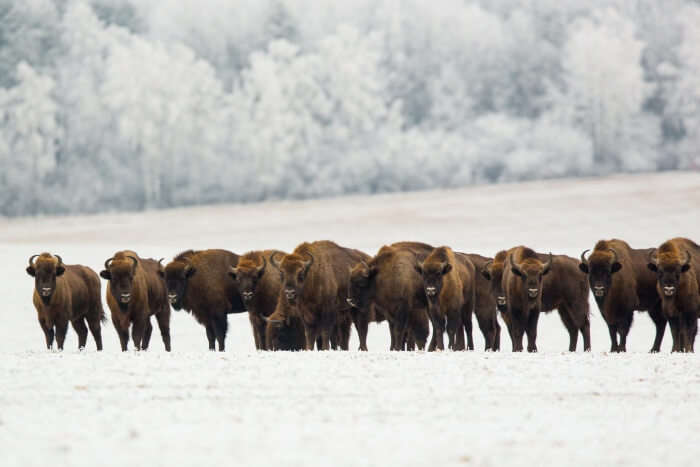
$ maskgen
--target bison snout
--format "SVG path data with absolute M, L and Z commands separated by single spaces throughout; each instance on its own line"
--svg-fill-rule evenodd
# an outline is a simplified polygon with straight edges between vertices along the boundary
M 177 294 L 168 294 L 168 298 L 170 303 L 173 304 L 177 302 Z
M 45 288 L 41 288 L 41 290 L 40 294 L 45 297 L 51 295 L 52 289 L 49 287 L 43 287 Z
M 663 289 L 665 295 L 668 296 L 673 296 L 674 294 L 676 289 L 675 286 L 664 286 Z
M 296 291 L 292 289 L 285 289 L 285 297 L 289 300 L 294 300 L 296 297 Z
M 254 296 L 254 292 L 250 291 L 246 291 L 241 294 L 243 301 L 248 302 L 252 300 Z
M 357 304 L 354 299 L 348 297 L 346 300 L 347 304 L 352 307 L 357 307 Z
M 497 300 L 497 305 L 501 305 L 502 306 L 506 305 L 506 297 L 504 296 L 498 296 L 496 300 Z
M 597 297 L 601 297 L 605 295 L 605 287 L 600 285 L 597 285 L 593 287 L 593 289 L 594 295 Z
M 436 287 L 432 286 L 428 286 L 430 287 L 425 287 L 425 292 L 428 297 L 432 297 L 436 296 L 437 292 L 437 291 Z
M 120 296 L 120 301 L 123 303 L 127 303 L 130 301 L 131 295 L 130 293 L 122 293 Z
M 528 296 L 531 298 L 536 298 L 539 292 L 539 289 L 537 288 L 528 288 Z

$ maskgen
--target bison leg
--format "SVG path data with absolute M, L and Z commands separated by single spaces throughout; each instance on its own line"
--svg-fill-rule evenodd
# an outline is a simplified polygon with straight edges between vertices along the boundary
M 681 345 L 680 327 L 678 318 L 674 317 L 669 319 L 668 322 L 671 332 L 673 343 L 672 348 L 672 352 L 679 352 L 682 350 Z
M 426 342 L 430 331 L 429 326 L 429 321 L 424 311 L 422 310 L 414 310 L 410 317 L 412 334 L 417 350 L 425 350 Z
M 519 311 L 515 310 L 510 312 L 511 318 L 510 322 L 510 326 L 512 345 L 512 352 L 519 352 L 523 351 L 523 339 L 525 326 L 524 319 Z
M 339 348 L 338 347 L 338 338 L 339 332 L 337 332 L 335 327 L 328 328 L 324 326 L 321 330 L 320 335 L 321 335 L 322 347 L 317 350 L 322 350 L 326 351 L 331 350 L 331 337 L 336 341 L 335 345 L 335 349 Z
M 580 330 L 582 334 L 583 338 L 584 346 L 584 352 L 591 352 L 591 347 L 590 324 L 590 319 L 587 315 L 584 323 Z
M 466 335 L 466 346 L 467 350 L 474 350 L 473 335 L 473 328 L 472 315 L 473 313 L 470 305 L 465 305 L 466 310 L 463 311 L 462 316 L 463 325 Z M 461 349 L 458 348 L 457 350 L 463 350 L 463 348 Z
M 493 321 L 493 325 L 494 333 L 492 349 L 494 351 L 500 351 L 500 346 L 501 328 L 500 324 L 499 324 L 496 316 L 494 316 Z
M 323 344 L 319 335 L 317 328 L 313 326 L 307 326 L 306 324 L 304 325 L 306 344 L 306 350 L 310 351 L 314 351 L 314 344 L 320 350 Z
M 166 351 L 170 352 L 171 350 L 170 320 L 170 309 L 167 305 L 161 312 L 156 314 L 156 319 L 164 346 Z
M 78 336 L 78 349 L 81 350 L 85 348 L 86 344 L 88 331 L 84 318 L 80 317 L 71 321 L 72 326 L 76 332 Z
M 537 328 L 539 316 L 540 313 L 536 311 L 532 311 L 529 316 L 526 330 L 528 343 L 527 350 L 529 352 L 537 352 L 536 340 L 537 336 Z
M 476 313 L 477 322 L 484 338 L 485 345 L 484 350 L 487 351 L 493 349 L 495 337 L 495 327 L 493 321 L 487 317 L 485 317 L 478 313 Z
M 146 327 L 146 320 L 142 318 L 138 318 L 133 322 L 132 331 L 132 340 L 135 348 L 140 351 L 142 348 L 142 343 L 144 334 Z
M 663 339 L 665 331 L 667 321 L 663 315 L 661 308 L 659 304 L 652 307 L 649 311 L 649 315 L 655 325 L 656 330 L 655 339 L 652 347 L 650 351 L 652 353 L 659 352 Z
M 359 349 L 361 351 L 368 351 L 367 344 L 367 340 L 369 321 L 367 313 L 360 311 L 356 311 L 352 313 L 353 322 L 356 330 L 358 334 L 359 344 L 360 342 Z
M 97 350 L 102 352 L 103 346 L 102 342 L 101 329 L 100 314 L 98 314 L 97 317 L 91 316 L 88 319 L 88 323 L 89 329 L 95 341 Z
M 617 332 L 617 328 L 616 325 L 608 324 L 609 333 L 611 341 L 611 347 L 610 352 L 618 352 Z
M 463 327 L 465 325 L 459 312 L 455 312 L 451 313 L 448 313 L 447 325 L 446 329 L 448 335 L 449 347 L 453 350 L 461 351 L 465 349 Z
M 445 318 L 439 314 L 437 308 L 432 306 L 429 309 L 429 315 L 433 330 L 433 337 L 435 341 L 435 350 L 444 350 L 444 342 L 445 322 Z
M 265 333 L 266 323 L 263 318 L 259 315 L 255 313 L 249 313 L 249 321 L 250 321 L 253 333 L 255 345 L 257 350 L 266 350 L 267 346 L 266 344 Z
M 149 346 L 152 333 L 153 329 L 153 327 L 150 321 L 150 316 L 146 321 L 145 323 L 144 332 L 142 339 L 141 349 L 143 350 L 147 350 Z
M 568 307 L 560 306 L 558 310 L 561 320 L 567 330 L 570 338 L 569 351 L 574 353 L 576 350 L 578 339 L 578 328 L 575 324 L 573 319 L 570 314 Z
M 218 350 L 221 352 L 225 351 L 225 340 L 227 332 L 228 325 L 227 318 L 225 314 L 215 314 L 213 320 L 214 330 L 218 344 Z
M 68 326 L 68 321 L 66 320 L 56 321 L 55 328 L 55 333 L 57 346 L 59 350 L 63 350 L 64 342 L 66 337 Z
M 206 333 L 208 341 L 208 346 L 210 351 L 215 351 L 216 337 L 215 333 L 214 328 L 213 320 L 210 320 L 205 326 Z
M 50 350 L 52 349 L 54 338 L 54 331 L 52 326 L 47 326 L 49 325 L 45 324 L 43 320 L 39 319 L 39 322 L 43 332 L 44 332 L 47 349 Z

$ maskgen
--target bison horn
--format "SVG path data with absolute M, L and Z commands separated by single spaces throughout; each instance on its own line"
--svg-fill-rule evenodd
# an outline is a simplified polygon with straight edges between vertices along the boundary
M 689 252 L 686 250 L 685 249 L 685 254 L 686 258 L 684 263 L 683 266 L 689 265 L 691 260 L 691 256 Z
M 276 255 L 279 253 L 277 251 L 270 256 L 270 264 L 277 269 L 279 269 L 279 263 L 276 259 Z
M 509 254 L 507 257 L 507 261 L 511 266 L 514 269 L 521 275 L 522 275 L 522 271 L 521 270 L 518 266 L 512 259 L 512 254 Z
M 58 265 L 62 265 L 63 263 L 61 256 L 57 254 L 53 255 L 58 259 Z
M 163 266 L 162 263 L 163 262 L 165 258 L 160 258 L 158 261 L 159 266 L 163 267 L 161 266 Z
M 133 264 L 133 268 L 135 269 L 138 264 L 138 260 L 133 256 L 129 255 L 128 258 L 132 260 Z
M 32 255 L 29 259 L 29 266 L 34 266 L 34 262 L 33 261 L 36 257 L 41 256 L 38 254 L 34 254 L 36 255 Z
M 588 262 L 585 256 L 588 251 L 590 251 L 590 249 L 587 249 L 582 252 L 580 257 L 581 261 L 581 263 L 585 264 L 589 263 Z
M 262 257 L 262 265 L 257 268 L 257 271 L 258 275 L 262 275 L 263 274 L 265 270 L 267 265 L 267 261 L 264 255 Z
M 618 262 L 618 255 L 616 251 L 614 249 L 610 248 L 609 250 L 613 255 L 612 264 Z
M 650 251 L 648 256 L 648 260 L 650 263 L 659 264 L 657 263 L 657 259 L 655 256 L 656 250 L 654 249 Z
M 551 267 L 552 263 L 552 254 L 553 253 L 549 252 L 549 258 L 547 262 L 548 263 L 545 263 L 543 267 L 543 271 L 544 273 L 548 272 Z
M 104 266 L 105 270 L 109 270 L 109 269 L 111 262 L 115 259 L 112 257 L 105 261 Z
M 305 268 L 304 272 L 306 273 L 314 262 L 314 257 L 309 251 L 305 252 L 310 258 L 311 259 L 307 261 L 303 264 L 305 264 Z

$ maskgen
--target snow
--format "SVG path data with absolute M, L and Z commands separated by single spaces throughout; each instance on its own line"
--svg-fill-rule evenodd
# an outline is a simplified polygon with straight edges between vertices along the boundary
M 90 337 L 87 351 L 79 352 L 71 329 L 63 353 L 46 351 L 31 302 L 33 281 L 23 272 L 29 255 L 46 250 L 60 254 L 67 263 L 84 263 L 98 270 L 112 252 L 129 246 L 144 256 L 170 257 L 187 248 L 223 247 L 241 253 L 252 248 L 291 249 L 301 241 L 326 238 L 373 253 L 384 243 L 412 239 L 487 254 L 520 243 L 542 250 L 577 256 L 600 238 L 620 237 L 639 247 L 658 245 L 668 238 L 681 235 L 697 239 L 700 225 L 700 173 L 674 172 L 660 174 L 539 182 L 367 197 L 359 196 L 314 201 L 212 206 L 130 214 L 0 220 L 0 247 L 3 254 L 0 282 L 4 305 L 0 313 L 0 449 L 3 465 L 196 465 L 234 462 L 247 465 L 556 465 L 567 463 L 617 465 L 691 465 L 700 453 L 694 438 L 699 429 L 697 389 L 700 373 L 695 355 L 671 355 L 668 331 L 660 354 L 648 355 L 654 328 L 646 315 L 637 313 L 625 356 L 608 354 L 609 336 L 595 304 L 591 299 L 593 353 L 567 353 L 568 335 L 554 313 L 540 319 L 537 355 L 513 354 L 504 328 L 504 352 L 487 354 L 475 323 L 475 353 L 389 353 L 386 325 L 370 327 L 369 352 L 257 353 L 245 315 L 231 316 L 226 354 L 207 352 L 204 331 L 189 315 L 174 312 L 172 326 L 173 353 L 165 353 L 156 328 L 149 352 L 121 352 L 111 323 L 104 326 L 105 351 L 98 354 Z

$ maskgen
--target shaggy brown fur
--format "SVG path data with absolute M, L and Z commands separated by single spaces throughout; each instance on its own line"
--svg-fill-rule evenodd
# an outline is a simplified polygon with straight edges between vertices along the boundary
M 428 311 L 432 324 L 436 344 L 435 349 L 444 351 L 443 333 L 447 331 L 449 342 L 449 348 L 455 350 L 465 350 L 463 327 L 466 320 L 470 322 L 475 300 L 474 277 L 474 266 L 468 258 L 463 257 L 458 260 L 451 248 L 444 246 L 433 250 L 424 261 L 416 263 L 416 270 L 422 277 L 424 289 L 428 303 Z M 473 339 L 469 332 L 467 348 L 473 351 Z
M 548 312 L 556 308 L 570 336 L 569 351 L 576 351 L 579 331 L 583 336 L 585 352 L 590 350 L 590 330 L 588 296 L 589 290 L 587 278 L 578 268 L 578 261 L 573 258 L 562 255 L 541 255 L 526 247 L 521 246 L 514 249 L 509 253 L 503 275 L 503 288 L 506 294 L 507 310 L 510 319 L 514 351 L 523 351 L 522 343 L 523 333 L 528 335 L 528 352 L 536 352 L 537 325 L 540 312 Z
M 198 251 L 188 250 L 176 256 L 166 267 L 162 275 L 165 279 L 169 301 L 175 310 L 183 309 L 192 313 L 196 320 L 205 328 L 210 350 L 214 350 L 217 342 L 219 351 L 225 351 L 225 340 L 228 328 L 227 314 L 245 312 L 245 308 L 235 283 L 229 275 L 231 268 L 237 266 L 239 259 L 238 255 L 226 250 L 218 249 L 210 249 Z
M 144 350 L 148 348 L 152 331 L 150 316 L 155 315 L 166 351 L 171 351 L 170 324 L 170 311 L 165 284 L 159 273 L 162 269 L 160 263 L 153 259 L 141 259 L 135 252 L 127 250 L 118 252 L 112 257 L 105 261 L 105 269 L 100 272 L 100 276 L 108 281 L 107 292 L 107 302 L 111 312 L 111 318 L 120 340 L 122 351 L 127 351 L 130 325 L 132 325 L 132 339 L 136 350 Z
M 284 315 L 300 317 L 304 325 L 307 351 L 313 349 L 319 337 L 321 341 L 319 350 L 329 350 L 331 346 L 331 337 L 335 335 L 341 348 L 346 346 L 345 334 L 338 336 L 337 332 L 345 332 L 342 326 L 340 331 L 336 330 L 337 323 L 346 323 L 346 317 L 339 315 L 344 313 L 349 314 L 350 309 L 347 303 L 347 289 L 350 267 L 362 257 L 357 250 L 344 248 L 330 241 L 319 241 L 311 243 L 302 243 L 291 253 L 281 258 L 271 257 L 271 264 L 279 269 L 282 275 L 282 288 L 277 307 L 288 308 Z
M 665 242 L 650 254 L 648 268 L 657 274 L 657 291 L 662 301 L 662 313 L 669 323 L 673 340 L 673 352 L 694 352 L 694 342 L 697 332 L 697 320 L 700 313 L 700 246 L 686 238 L 675 238 Z
M 261 350 L 267 350 L 265 331 L 266 327 L 266 320 L 275 310 L 279 296 L 281 285 L 279 272 L 273 267 L 269 267 L 270 258 L 273 254 L 282 256 L 287 253 L 276 250 L 265 250 L 263 251 L 252 251 L 240 257 L 237 266 L 231 268 L 229 274 L 233 279 L 239 293 L 247 310 L 253 333 L 256 349 Z
M 367 262 L 357 264 L 352 268 L 349 289 L 350 299 L 360 308 L 374 305 L 386 318 L 389 322 L 391 334 L 391 350 L 411 350 L 417 347 L 424 350 L 429 330 L 426 299 L 422 279 L 415 269 L 416 262 L 424 260 L 432 249 L 429 245 L 405 242 L 382 247 L 374 258 Z
M 286 350 L 297 351 L 306 349 L 306 343 L 303 323 L 299 317 L 289 315 L 289 309 L 286 307 L 277 307 L 273 313 L 267 319 L 265 332 L 266 346 L 266 350 Z
M 43 253 L 29 258 L 29 264 L 26 270 L 29 275 L 35 278 L 35 288 L 33 294 L 33 303 L 37 311 L 39 324 L 44 332 L 47 348 L 51 350 L 55 336 L 59 351 L 63 348 L 69 320 L 78 335 L 78 349 L 84 349 L 87 340 L 88 326 L 95 341 L 98 352 L 102 350 L 101 323 L 106 320 L 101 301 L 101 286 L 99 278 L 95 272 L 88 267 L 80 265 L 64 265 L 60 256 Z
M 501 329 L 497 317 L 498 310 L 495 298 L 491 292 L 491 283 L 480 273 L 493 259 L 474 254 L 457 253 L 458 258 L 466 257 L 473 265 L 475 269 L 474 277 L 475 297 L 474 312 L 480 329 L 483 335 L 485 343 L 485 350 L 491 350 L 495 351 L 500 350 L 500 333 Z M 465 330 L 469 339 L 472 331 L 471 318 L 465 319 Z
M 579 268 L 588 276 L 589 284 L 599 309 L 608 326 L 611 342 L 611 352 L 625 352 L 627 336 L 631 327 L 635 310 L 648 312 L 656 327 L 656 336 L 650 352 L 659 352 L 666 325 L 666 320 L 661 311 L 661 300 L 656 290 L 656 275 L 647 268 L 648 258 L 653 249 L 633 249 L 623 240 L 613 239 L 598 241 L 588 259 L 584 258 L 587 250 L 582 253 Z

